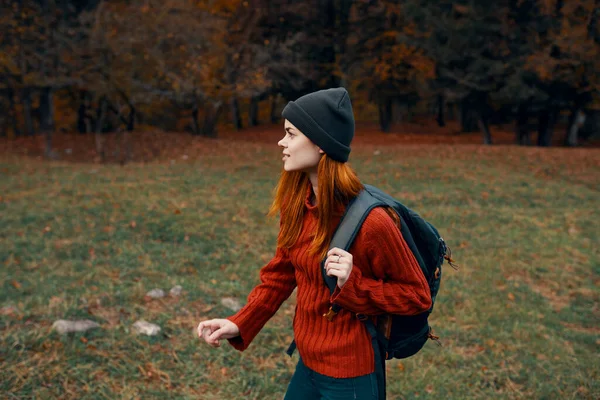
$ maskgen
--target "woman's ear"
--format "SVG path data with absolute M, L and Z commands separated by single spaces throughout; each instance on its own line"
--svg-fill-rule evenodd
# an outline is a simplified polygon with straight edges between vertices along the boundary
M 325 152 L 321 149 L 319 147 L 319 153 L 321 154 L 325 154 Z

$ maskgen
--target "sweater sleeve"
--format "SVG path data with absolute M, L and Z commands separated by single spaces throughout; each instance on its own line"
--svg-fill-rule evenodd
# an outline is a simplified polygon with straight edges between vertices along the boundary
M 429 286 L 418 263 L 404 239 L 400 231 L 391 218 L 382 208 L 375 208 L 368 216 L 362 226 L 358 236 L 356 246 L 364 246 L 367 258 L 374 276 L 385 276 L 386 280 L 369 278 L 363 275 L 365 265 L 353 265 L 349 278 L 341 289 L 337 286 L 330 299 L 331 303 L 335 302 L 342 307 L 353 312 L 368 315 L 377 315 L 386 313 L 404 315 L 414 315 L 428 310 L 432 305 Z
M 226 318 L 236 324 L 240 331 L 240 335 L 227 340 L 233 347 L 240 351 L 244 351 L 266 323 L 276 312 L 284 301 L 290 296 L 296 286 L 295 272 L 287 251 L 278 248 L 273 259 L 260 270 L 260 282 L 249 294 L 246 305 L 234 315 Z

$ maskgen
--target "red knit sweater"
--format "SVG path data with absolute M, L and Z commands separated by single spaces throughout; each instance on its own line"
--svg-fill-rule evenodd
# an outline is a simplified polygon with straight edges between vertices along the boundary
M 372 316 L 385 313 L 413 315 L 430 309 L 431 301 L 428 284 L 417 262 L 392 219 L 382 208 L 376 208 L 369 213 L 349 251 L 353 256 L 353 267 L 349 278 L 342 288 L 337 287 L 332 296 L 324 281 L 320 268 L 321 259 L 308 253 L 311 241 L 308 233 L 316 231 L 317 207 L 310 204 L 313 187 L 309 184 L 307 190 L 303 226 L 299 239 L 290 250 L 278 248 L 273 259 L 260 270 L 261 283 L 252 290 L 244 307 L 234 315 L 227 318 L 239 327 L 240 335 L 227 341 L 240 352 L 245 350 L 265 324 L 275 313 L 297 286 L 297 305 L 293 323 L 294 335 L 298 350 L 305 365 L 318 373 L 337 378 L 355 377 L 375 372 L 374 355 L 370 336 L 363 322 L 357 319 L 355 313 L 360 313 Z M 343 308 L 330 323 L 323 315 L 334 301 Z M 335 229 L 343 215 L 341 211 L 332 219 L 331 228 Z

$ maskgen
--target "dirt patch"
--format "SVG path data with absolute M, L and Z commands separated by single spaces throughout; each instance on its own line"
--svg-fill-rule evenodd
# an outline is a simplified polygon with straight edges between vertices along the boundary
M 453 353 L 458 355 L 465 359 L 471 359 L 484 352 L 487 349 L 483 346 L 479 345 L 474 345 L 472 346 L 454 346 L 453 351 Z
M 600 327 L 584 327 L 580 325 L 571 323 L 564 322 L 560 322 L 564 327 L 579 333 L 583 333 L 591 335 L 600 335 Z
M 137 162 L 184 162 L 201 158 L 207 155 L 220 155 L 235 154 L 238 160 L 241 154 L 252 154 L 259 150 L 272 149 L 275 154 L 279 154 L 278 142 L 283 136 L 283 123 L 248 128 L 241 131 L 223 128 L 215 139 L 196 136 L 185 132 L 167 132 L 156 129 L 131 132 L 130 138 L 132 145 L 132 161 Z M 373 146 L 451 145 L 445 147 L 449 149 L 457 145 L 469 145 L 477 149 L 497 148 L 506 158 L 506 150 L 502 147 L 516 144 L 512 127 L 493 126 L 494 146 L 483 146 L 483 136 L 479 132 L 461 133 L 459 123 L 450 120 L 446 127 L 441 128 L 433 121 L 424 119 L 413 123 L 396 124 L 389 133 L 382 133 L 376 123 L 357 123 L 353 146 L 353 152 L 362 148 L 369 149 Z M 73 132 L 67 133 L 60 132 L 53 135 L 53 147 L 62 162 L 97 163 L 101 161 L 96 152 L 94 135 L 81 135 Z M 45 138 L 42 134 L 31 137 L 0 138 L 0 154 L 17 155 L 40 159 L 44 158 Z M 108 133 L 103 135 L 107 163 L 120 163 L 123 159 L 123 151 L 119 137 L 116 133 Z M 532 146 L 527 148 L 534 153 L 552 153 L 553 149 L 563 150 L 560 134 L 555 136 L 552 148 L 538 149 Z M 581 144 L 578 149 L 568 149 L 575 153 L 585 148 L 600 148 L 600 140 L 590 141 Z M 552 175 L 552 165 L 544 164 L 541 173 Z
M 542 279 L 534 279 L 525 275 L 519 274 L 517 275 L 512 275 L 508 278 L 509 282 L 511 280 L 526 284 L 530 287 L 532 291 L 542 296 L 551 306 L 555 312 L 559 312 L 570 305 L 570 298 L 569 294 L 560 294 L 561 282 Z

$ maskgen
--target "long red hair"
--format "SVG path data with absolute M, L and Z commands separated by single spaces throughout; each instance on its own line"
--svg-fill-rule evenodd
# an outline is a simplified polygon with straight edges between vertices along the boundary
M 318 165 L 318 183 L 317 204 L 318 216 L 317 229 L 314 235 L 312 244 L 309 249 L 309 254 L 319 254 L 321 258 L 325 258 L 333 233 L 330 229 L 330 223 L 335 212 L 345 207 L 351 199 L 358 195 L 363 186 L 353 169 L 347 164 L 331 159 L 325 153 L 321 158 Z M 280 229 L 277 246 L 288 249 L 294 245 L 300 234 L 304 213 L 304 204 L 307 188 L 309 184 L 309 177 L 306 172 L 298 171 L 289 172 L 284 170 L 274 191 L 274 199 L 267 216 L 274 216 L 280 213 Z

